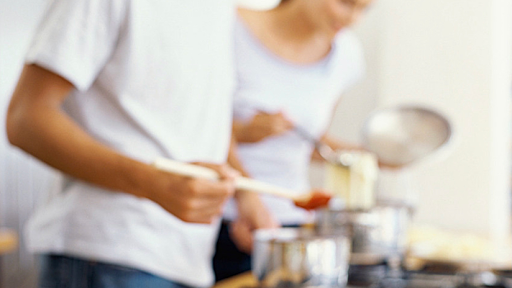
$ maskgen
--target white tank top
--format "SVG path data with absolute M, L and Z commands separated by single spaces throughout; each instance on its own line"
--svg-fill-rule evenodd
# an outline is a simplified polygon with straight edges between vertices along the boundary
M 235 30 L 235 60 L 238 80 L 234 98 L 234 119 L 241 121 L 249 121 L 259 110 L 269 112 L 283 111 L 297 125 L 308 131 L 312 136 L 321 137 L 328 127 L 334 106 L 342 93 L 364 75 L 364 61 L 360 44 L 351 31 L 345 30 L 340 32 L 333 43 L 330 53 L 324 58 L 316 63 L 304 65 L 295 64 L 282 59 L 267 48 L 256 38 L 239 18 Z M 251 176 L 256 179 L 295 190 L 299 193 L 307 192 L 309 188 L 308 172 L 311 155 L 314 147 L 293 131 L 281 135 L 267 138 L 257 143 L 240 143 L 238 153 L 242 165 Z M 299 224 L 307 221 L 307 212 L 294 206 L 290 200 L 266 196 L 262 196 L 264 202 L 282 224 Z M 233 220 L 237 215 L 235 201 L 229 201 L 225 209 L 224 219 Z

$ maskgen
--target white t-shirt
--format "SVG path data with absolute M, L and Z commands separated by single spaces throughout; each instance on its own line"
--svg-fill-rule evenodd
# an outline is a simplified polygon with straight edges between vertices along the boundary
M 225 163 L 231 129 L 232 94 L 234 86 L 233 41 L 233 24 L 235 9 L 233 0 L 86 0 L 55 0 L 50 7 L 28 52 L 26 63 L 35 63 L 63 76 L 77 87 L 64 102 L 64 109 L 83 129 L 97 140 L 125 155 L 150 164 L 157 157 L 167 157 L 183 161 L 196 161 Z M 168 279 L 194 286 L 207 286 L 212 283 L 211 258 L 217 233 L 218 225 L 191 224 L 183 222 L 149 200 L 107 190 L 67 177 L 63 183 L 61 191 L 35 213 L 27 227 L 28 246 L 34 252 L 66 254 L 141 269 Z
M 297 65 L 282 59 L 265 47 L 251 32 L 239 18 L 235 30 L 235 42 L 237 78 L 237 85 L 234 102 L 234 119 L 248 122 L 259 110 L 274 113 L 282 110 L 296 124 L 316 137 L 321 137 L 328 127 L 334 107 L 342 93 L 362 77 L 365 69 L 363 53 L 359 42 L 350 30 L 342 30 L 334 40 L 330 54 L 320 61 L 310 65 Z M 257 143 L 239 143 L 238 155 L 243 166 L 253 178 L 284 187 L 303 193 L 309 191 L 308 171 L 313 145 L 299 136 L 296 132 L 291 131 L 281 135 L 267 138 Z M 294 206 L 291 200 L 267 196 L 262 196 L 264 202 L 282 224 L 300 224 L 308 220 L 307 212 Z M 236 219 L 236 205 L 232 200 L 226 207 L 224 217 L 229 220 Z

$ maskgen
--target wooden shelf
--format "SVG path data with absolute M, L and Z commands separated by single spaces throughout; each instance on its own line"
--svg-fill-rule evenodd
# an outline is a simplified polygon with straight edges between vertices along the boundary
M 5 229 L 0 229 L 0 255 L 6 254 L 12 252 L 16 250 L 18 246 L 18 239 L 17 232 L 16 234 L 13 230 Z

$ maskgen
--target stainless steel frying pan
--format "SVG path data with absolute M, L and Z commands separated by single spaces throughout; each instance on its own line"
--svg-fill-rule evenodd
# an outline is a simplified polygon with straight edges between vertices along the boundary
M 370 151 L 376 154 L 381 164 L 393 167 L 402 167 L 413 163 L 426 157 L 447 144 L 452 136 L 452 128 L 450 122 L 442 115 L 434 110 L 419 106 L 414 106 L 397 106 L 389 108 L 380 109 L 370 114 L 363 125 L 362 136 L 363 146 Z

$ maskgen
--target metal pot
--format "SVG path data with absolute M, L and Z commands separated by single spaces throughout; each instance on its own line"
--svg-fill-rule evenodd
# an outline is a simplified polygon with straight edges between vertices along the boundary
M 497 278 L 497 282 L 500 282 L 504 287 L 508 288 L 512 288 L 512 270 L 506 269 L 496 269 L 492 271 Z
M 350 242 L 348 237 L 342 234 L 334 235 L 316 233 L 314 230 L 302 228 L 282 228 L 278 229 L 265 229 L 256 231 L 252 262 L 253 274 L 259 282 L 260 287 L 345 287 L 347 281 L 348 263 L 350 252 Z
M 352 251 L 351 264 L 376 264 L 393 256 L 401 255 L 405 252 L 406 244 L 406 236 L 409 219 L 409 210 L 407 206 L 394 203 L 382 203 L 368 210 L 338 210 L 326 209 L 317 211 L 315 229 L 320 233 L 341 233 L 350 235 Z

